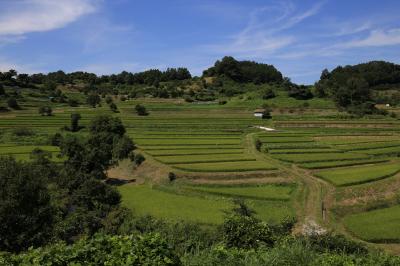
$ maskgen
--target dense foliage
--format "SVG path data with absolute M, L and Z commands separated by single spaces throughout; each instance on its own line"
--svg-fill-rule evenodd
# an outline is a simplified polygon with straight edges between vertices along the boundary
M 125 209 L 112 213 L 112 218 L 105 223 L 104 232 L 95 234 L 92 238 L 83 238 L 70 245 L 60 242 L 44 247 L 29 250 L 20 254 L 6 253 L 0 253 L 0 265 L 7 265 L 247 265 L 316 265 L 364 265 L 368 266 L 377 265 L 394 266 L 400 263 L 399 257 L 392 256 L 374 251 L 370 251 L 362 244 L 347 239 L 342 236 L 333 234 L 296 237 L 289 235 L 294 222 L 286 222 L 276 225 L 268 224 L 258 220 L 254 216 L 254 212 L 242 202 L 238 201 L 236 207 L 227 215 L 223 224 L 217 228 L 206 228 L 183 222 L 173 223 L 157 220 L 151 217 L 135 217 Z
M 233 57 L 225 56 L 220 62 L 219 60 L 215 62 L 214 66 L 208 69 L 203 72 L 203 76 L 210 77 L 221 76 L 225 76 L 230 78 L 235 81 L 240 82 L 253 82 L 257 84 L 266 83 L 277 82 L 281 82 L 283 79 L 282 75 L 274 66 L 266 64 L 258 63 L 251 61 L 236 61 Z
M 367 63 L 344 67 L 339 66 L 330 72 L 325 69 L 322 73 L 320 79 L 315 85 L 317 97 L 332 97 L 339 108 L 343 108 L 352 113 L 365 114 L 377 113 L 378 110 L 375 107 L 375 103 L 382 102 L 377 95 L 379 95 L 379 91 L 386 90 L 399 90 L 400 80 L 400 65 L 382 61 L 372 61 Z M 396 101 L 392 102 L 391 97 L 386 97 L 387 103 L 398 104 Z M 399 99 L 399 92 L 393 92 L 394 99 Z M 377 94 L 375 95 L 375 90 Z
M 119 210 L 120 196 L 116 189 L 101 181 L 105 176 L 105 171 L 119 160 L 127 157 L 135 147 L 131 139 L 124 135 L 125 129 L 120 120 L 109 116 L 98 116 L 93 119 L 89 125 L 89 135 L 83 139 L 72 135 L 63 139 L 60 134 L 54 137 L 54 142 L 60 145 L 61 153 L 67 157 L 63 165 L 58 165 L 49 161 L 50 154 L 40 150 L 34 150 L 31 157 L 34 161 L 22 163 L 8 157 L 0 157 L 0 221 L 2 225 L 0 231 L 0 250 L 17 251 L 23 250 L 31 246 L 35 247 L 59 240 L 71 242 L 85 235 L 90 236 L 102 229 L 109 214 Z M 80 116 L 73 116 L 74 120 Z M 72 128 L 77 127 L 72 123 Z

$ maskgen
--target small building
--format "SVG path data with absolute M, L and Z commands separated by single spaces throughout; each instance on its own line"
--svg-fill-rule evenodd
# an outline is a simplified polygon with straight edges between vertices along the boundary
M 257 117 L 261 117 L 262 119 L 263 115 L 264 111 L 265 113 L 265 109 L 258 109 L 254 110 L 254 116 Z

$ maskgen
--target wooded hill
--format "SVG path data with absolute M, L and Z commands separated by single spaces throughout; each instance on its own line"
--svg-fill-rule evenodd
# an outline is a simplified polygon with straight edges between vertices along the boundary
M 215 62 L 214 66 L 204 70 L 202 77 L 193 77 L 187 68 L 169 68 L 164 71 L 152 69 L 136 73 L 124 71 L 118 74 L 105 75 L 99 76 L 93 73 L 81 72 L 66 73 L 60 70 L 56 72 L 32 74 L 19 74 L 14 70 L 0 73 L 0 96 L 18 98 L 19 90 L 25 88 L 36 89 L 46 93 L 52 98 L 67 101 L 66 96 L 58 89 L 63 88 L 81 91 L 86 95 L 98 94 L 103 96 L 107 94 L 122 95 L 128 98 L 149 97 L 172 98 L 184 98 L 187 102 L 198 101 L 213 101 L 223 98 L 240 95 L 252 91 L 260 92 L 260 98 L 267 99 L 275 97 L 278 91 L 284 91 L 288 96 L 300 100 L 306 100 L 315 97 L 332 99 L 339 109 L 360 115 L 382 113 L 374 107 L 376 103 L 396 105 L 400 102 L 400 66 L 392 63 L 381 61 L 374 61 L 353 66 L 339 66 L 331 71 L 323 70 L 319 81 L 313 86 L 297 85 L 288 78 L 283 76 L 281 72 L 271 65 L 249 61 L 240 61 L 228 56 Z M 13 95 L 6 95 L 4 88 L 13 89 Z

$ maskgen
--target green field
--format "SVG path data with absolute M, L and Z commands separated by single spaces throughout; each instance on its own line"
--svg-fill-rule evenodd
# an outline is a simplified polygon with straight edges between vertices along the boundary
M 168 156 L 164 156 L 154 157 L 158 160 L 164 163 L 169 164 L 197 163 L 216 162 L 226 162 L 253 161 L 257 160 L 255 158 L 248 155 L 240 154 L 209 154 L 195 155 L 185 154 L 187 155 L 181 154 L 183 155 Z
M 123 205 L 133 210 L 136 215 L 149 215 L 174 221 L 185 220 L 202 224 L 215 225 L 223 222 L 224 212 L 233 207 L 232 198 L 243 198 L 249 206 L 257 212 L 257 216 L 266 221 L 279 221 L 288 216 L 297 218 L 299 223 L 304 222 L 304 217 L 311 217 L 319 224 L 322 220 L 319 213 L 315 214 L 311 209 L 320 209 L 321 202 L 326 196 L 321 191 L 334 191 L 332 197 L 341 200 L 338 195 L 347 189 L 356 189 L 362 195 L 368 195 L 367 188 L 355 185 L 368 182 L 379 187 L 382 182 L 391 181 L 396 185 L 399 170 L 398 155 L 400 144 L 399 124 L 376 119 L 341 118 L 333 110 L 310 110 L 303 115 L 285 110 L 281 113 L 275 108 L 272 121 L 253 117 L 253 109 L 259 107 L 257 103 L 272 102 L 258 99 L 245 100 L 234 97 L 227 105 L 190 103 L 171 99 L 136 99 L 117 103 L 120 113 L 111 113 L 106 104 L 98 108 L 81 107 L 73 108 L 61 105 L 54 108 L 54 116 L 44 117 L 32 113 L 30 107 L 0 119 L 0 155 L 14 155 L 18 160 L 29 161 L 31 151 L 36 147 L 52 152 L 52 161 L 61 162 L 63 158 L 58 158 L 59 148 L 49 145 L 51 137 L 59 131 L 63 136 L 70 134 L 81 137 L 89 133 L 86 127 L 77 133 L 62 131 L 62 127 L 70 125 L 70 113 L 79 112 L 82 117 L 80 125 L 87 126 L 90 120 L 98 114 L 111 114 L 121 118 L 128 134 L 138 147 L 137 152 L 147 157 L 144 166 L 131 167 L 126 172 L 139 180 L 141 185 L 130 184 L 119 186 Z M 332 209 L 327 210 L 338 223 L 342 221 L 352 235 L 369 241 L 378 242 L 384 238 L 396 242 L 400 235 L 393 229 L 398 220 L 396 207 L 379 210 L 386 215 L 376 215 L 376 224 L 380 218 L 392 228 L 386 231 L 368 220 L 368 212 L 358 214 L 351 206 L 339 216 L 334 210 L 337 206 L 333 203 Z M 137 103 L 145 105 L 150 115 L 142 117 L 135 114 L 132 107 Z M 30 135 L 17 136 L 15 128 L 31 129 Z M 268 132 L 255 128 L 255 126 L 271 127 L 279 130 Z M 167 178 L 170 170 L 177 174 L 177 180 L 173 182 Z M 253 142 L 258 139 L 263 146 L 258 152 Z M 304 102 L 288 100 L 287 104 L 292 107 L 296 103 L 300 106 Z M 312 100 L 308 102 L 316 107 L 323 102 Z M 315 185 L 317 181 L 321 187 L 319 191 L 308 184 Z M 324 179 L 329 182 L 322 182 L 311 175 Z M 393 177 L 385 180 L 374 182 L 389 176 Z M 346 202 L 353 202 L 351 198 L 345 198 Z M 389 217 L 393 211 L 394 222 Z M 333 224 L 334 228 L 344 226 Z
M 380 164 L 364 166 L 358 166 L 346 168 L 324 170 L 316 173 L 316 177 L 317 176 L 334 184 L 334 185 L 341 186 L 351 185 L 364 183 L 373 181 L 385 178 L 394 175 L 400 171 L 400 164 L 396 163 L 391 164 Z
M 146 149 L 147 153 L 153 156 L 162 156 L 181 155 L 200 155 L 205 154 L 209 155 L 222 154 L 243 154 L 245 150 L 241 149 L 192 149 L 188 148 L 190 149 L 169 150 L 150 150 Z
M 210 163 L 203 163 L 181 164 L 175 164 L 174 167 L 178 169 L 189 171 L 198 172 L 236 172 L 257 171 L 272 170 L 276 169 L 276 167 L 266 162 L 258 161 L 243 161 L 239 163 L 237 162 L 232 162 Z
M 344 223 L 347 229 L 354 235 L 358 237 L 367 241 L 374 242 L 379 242 L 396 243 L 400 242 L 400 232 L 399 228 L 400 220 L 400 206 L 399 205 L 388 208 L 385 208 L 356 214 L 350 215 L 344 218 Z
M 146 215 L 151 215 L 160 218 L 175 220 L 184 220 L 206 224 L 217 224 L 222 222 L 224 216 L 224 212 L 232 208 L 232 201 L 221 197 L 214 197 L 208 198 L 176 194 L 151 188 L 145 185 L 139 186 L 125 185 L 118 188 L 123 198 L 123 205 L 133 210 L 135 214 Z M 276 222 L 293 215 L 293 211 L 286 203 L 251 200 L 247 203 L 258 213 L 258 217 L 264 220 Z
M 299 166 L 309 169 L 315 169 L 332 168 L 336 167 L 349 166 L 362 165 L 376 163 L 385 162 L 389 160 L 385 159 L 369 159 L 363 160 L 365 159 L 361 159 L 359 160 L 338 161 L 317 162 L 305 163 L 304 163 Z
M 289 200 L 294 189 L 294 186 L 280 185 L 261 185 L 257 186 L 242 186 L 214 187 L 196 186 L 188 187 L 190 190 L 223 196 L 236 197 L 251 198 L 265 200 Z
M 351 153 L 326 153 L 322 153 L 300 154 L 277 154 L 273 157 L 284 161 L 299 163 L 314 162 L 333 161 L 351 160 L 358 159 L 364 159 L 368 158 L 368 155 L 363 154 Z

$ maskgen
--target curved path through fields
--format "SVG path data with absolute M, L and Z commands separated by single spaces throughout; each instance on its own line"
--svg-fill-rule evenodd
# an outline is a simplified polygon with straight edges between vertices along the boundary
M 322 180 L 315 177 L 306 170 L 289 163 L 285 163 L 271 157 L 267 154 L 258 151 L 255 147 L 254 142 L 256 133 L 251 133 L 245 136 L 245 148 L 248 153 L 254 155 L 258 160 L 262 160 L 274 165 L 280 170 L 287 173 L 298 185 L 298 191 L 294 205 L 296 212 L 298 221 L 295 229 L 295 233 L 311 233 L 310 230 L 317 233 L 325 231 L 329 223 L 329 209 L 333 202 L 333 197 L 335 189 L 334 186 L 325 181 Z M 322 210 L 324 205 L 325 211 L 326 209 L 324 216 Z

